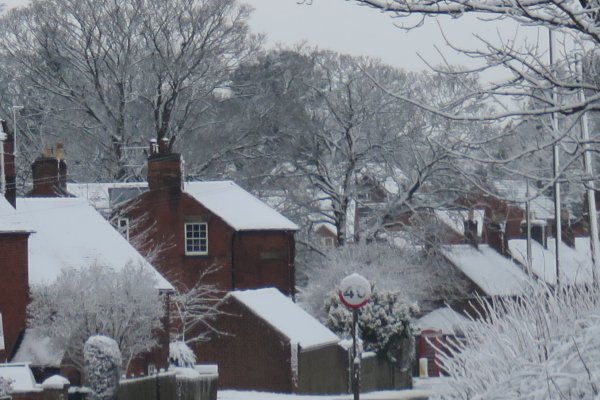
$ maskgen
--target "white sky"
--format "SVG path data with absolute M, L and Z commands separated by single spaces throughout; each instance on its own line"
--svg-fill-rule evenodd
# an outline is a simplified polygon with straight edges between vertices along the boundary
M 499 36 L 512 38 L 515 34 L 515 26 L 505 22 L 501 24 L 493 21 L 482 21 L 471 15 L 464 16 L 459 19 L 451 19 L 447 17 L 427 18 L 424 25 L 415 30 L 407 32 L 395 26 L 399 21 L 387 13 L 363 6 L 351 0 L 313 0 L 312 4 L 298 4 L 298 0 L 242 0 L 256 9 L 250 21 L 253 30 L 267 34 L 267 44 L 272 47 L 277 43 L 291 45 L 306 40 L 309 45 L 355 55 L 365 55 L 379 58 L 391 65 L 414 71 L 427 69 L 427 65 L 419 58 L 418 53 L 433 65 L 441 64 L 443 59 L 436 49 L 436 45 L 448 61 L 453 64 L 467 65 L 471 67 L 478 65 L 475 61 L 457 53 L 445 45 L 444 35 L 455 45 L 471 48 L 479 46 L 480 42 L 474 37 L 474 33 L 482 36 L 489 40 L 497 40 Z M 440 24 L 443 28 L 444 36 L 441 32 Z
M 305 41 L 308 45 L 354 55 L 364 55 L 378 58 L 391 65 L 413 71 L 420 71 L 428 68 L 425 62 L 420 59 L 418 54 L 433 65 L 440 65 L 445 59 L 452 64 L 466 65 L 470 67 L 480 66 L 479 62 L 457 53 L 445 45 L 444 35 L 455 45 L 467 48 L 473 48 L 481 45 L 473 34 L 481 35 L 488 40 L 497 41 L 501 35 L 504 39 L 514 37 L 516 29 L 514 24 L 483 21 L 472 15 L 463 16 L 459 19 L 451 19 L 447 17 L 427 18 L 424 25 L 414 30 L 407 32 L 395 26 L 398 21 L 389 14 L 360 5 L 352 0 L 313 0 L 311 4 L 299 4 L 300 0 L 239 0 L 252 6 L 255 10 L 250 20 L 252 30 L 267 34 L 267 46 L 272 47 L 278 44 L 290 46 Z M 10 7 L 27 3 L 27 0 L 0 0 Z M 528 40 L 536 40 L 537 30 L 532 33 L 531 28 L 527 34 Z M 492 81 L 498 77 L 488 73 L 485 79 Z M 522 28 L 519 32 L 520 39 L 525 36 Z

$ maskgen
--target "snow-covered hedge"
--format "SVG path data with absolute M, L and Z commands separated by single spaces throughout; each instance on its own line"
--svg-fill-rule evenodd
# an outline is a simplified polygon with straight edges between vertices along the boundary
M 6 379 L 2 377 L 0 377 L 0 398 L 6 396 L 11 392 L 12 388 L 12 380 Z
M 85 368 L 88 386 L 92 389 L 94 400 L 109 400 L 116 399 L 120 374 L 120 368 L 122 361 L 121 353 L 115 340 L 105 336 L 100 335 L 96 335 L 89 338 L 86 342 L 84 348 L 84 354 Z
M 600 399 L 600 290 L 596 287 L 580 287 L 555 291 L 545 288 L 535 290 L 519 299 L 507 299 L 484 303 L 486 319 L 475 322 L 465 329 L 466 339 L 465 343 L 455 343 L 451 356 L 442 360 L 443 366 L 451 376 L 450 392 L 442 398 L 453 399 L 487 400 L 500 399 L 543 400 L 550 399 Z
M 190 347 L 186 343 L 182 341 L 176 341 L 169 344 L 169 362 L 171 366 L 178 367 L 185 367 L 189 368 L 193 367 L 196 362 L 196 357 L 194 353 Z

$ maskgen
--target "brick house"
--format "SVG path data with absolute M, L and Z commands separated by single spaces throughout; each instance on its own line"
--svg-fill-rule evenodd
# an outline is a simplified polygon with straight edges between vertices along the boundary
M 32 231 L 26 224 L 8 219 L 0 218 L 0 363 L 12 358 L 19 338 L 24 332 L 26 325 L 26 307 L 29 301 L 28 292 L 28 238 Z M 14 215 L 16 212 L 4 197 L 0 196 L 0 215 Z
M 151 142 L 151 151 L 148 160 L 148 191 L 139 195 L 118 210 L 118 224 L 141 252 L 146 254 L 158 246 L 161 250 L 154 263 L 162 274 L 174 284 L 186 290 L 195 286 L 203 272 L 212 267 L 218 268 L 204 283 L 212 283 L 224 291 L 268 287 L 277 287 L 283 294 L 294 295 L 294 273 L 295 243 L 294 235 L 298 228 L 295 224 L 261 201 L 231 181 L 201 182 L 183 182 L 183 169 L 181 155 L 170 152 L 167 141 L 162 141 L 160 147 Z
M 25 326 L 29 287 L 45 285 L 54 281 L 65 267 L 78 269 L 95 263 L 119 270 L 129 263 L 138 264 L 152 273 L 156 280 L 156 289 L 162 292 L 172 291 L 173 287 L 156 269 L 93 208 L 84 200 L 70 197 L 66 189 L 66 166 L 63 149 L 60 145 L 56 153 L 46 150 L 44 155 L 35 160 L 32 166 L 33 176 L 33 188 L 28 197 L 16 199 L 16 210 L 5 201 L 0 204 L 0 273 L 7 270 L 9 279 L 0 279 L 0 310 L 4 309 L 4 295 L 10 303 L 5 317 L 5 340 L 10 346 L 10 355 L 7 346 L 6 357 L 18 362 L 27 362 L 43 367 L 59 367 L 62 352 L 49 352 L 44 349 L 38 352 L 41 344 L 45 343 L 44 338 L 36 337 L 29 329 L 20 339 L 18 349 L 13 348 L 16 341 L 15 335 L 23 332 Z M 146 372 L 148 364 L 166 368 L 168 357 L 168 326 L 159 337 L 161 346 L 154 351 L 143 355 L 132 363 L 135 373 Z M 44 358 L 49 353 L 57 353 L 59 357 L 52 360 Z M 29 230 L 11 230 L 11 226 L 26 226 Z M 5 263 L 3 258 L 12 255 L 11 261 Z M 77 375 L 70 375 L 74 380 L 78 380 Z

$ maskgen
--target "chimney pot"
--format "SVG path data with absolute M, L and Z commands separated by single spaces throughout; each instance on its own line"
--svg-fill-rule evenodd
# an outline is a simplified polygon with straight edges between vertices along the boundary
M 156 154 L 158 151 L 158 149 L 157 140 L 153 138 L 149 140 L 149 154 L 152 155 Z
M 161 139 L 159 143 L 159 153 L 161 154 L 165 154 L 169 153 L 169 139 L 164 137 L 164 138 Z

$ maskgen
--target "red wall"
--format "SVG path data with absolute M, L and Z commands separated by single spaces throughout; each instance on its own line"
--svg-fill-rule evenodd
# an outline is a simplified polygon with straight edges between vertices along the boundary
M 26 307 L 28 303 L 28 254 L 27 245 L 28 233 L 0 233 L 0 312 L 3 316 L 5 346 L 6 350 L 0 350 L 0 362 L 3 362 L 11 357 L 14 347 L 19 336 L 26 326 Z

